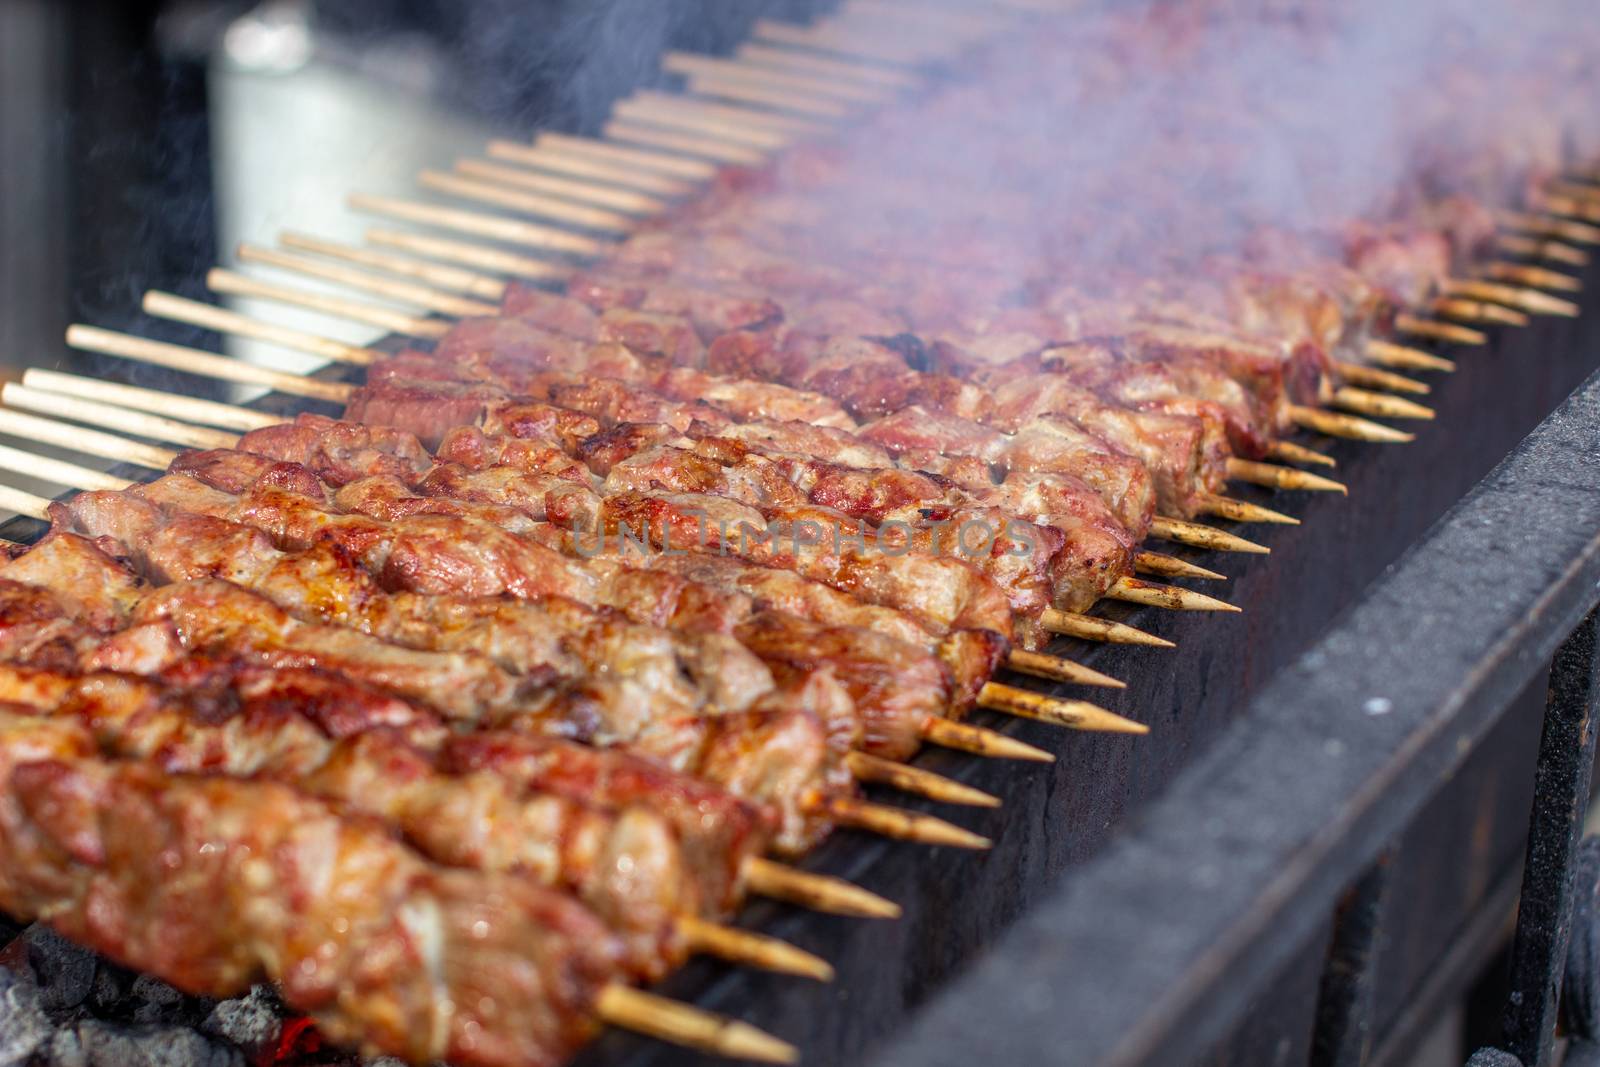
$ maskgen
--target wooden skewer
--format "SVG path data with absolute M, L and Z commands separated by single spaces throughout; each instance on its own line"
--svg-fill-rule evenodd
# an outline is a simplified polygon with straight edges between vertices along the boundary
M 825 816 L 839 826 L 862 830 L 893 839 L 923 844 L 979 850 L 989 849 L 993 845 L 989 839 L 937 817 L 879 804 L 854 797 L 830 795 L 816 798 L 804 806 L 812 813 Z
M 150 340 L 86 325 L 77 324 L 69 327 L 66 336 L 67 344 L 76 349 L 136 360 L 214 379 L 264 387 L 288 394 L 342 404 L 351 395 L 352 387 L 346 383 L 330 382 L 265 367 L 186 347 Z
M 343 285 L 399 303 L 458 318 L 498 314 L 498 304 L 456 296 L 424 284 L 395 280 L 338 264 L 242 242 L 237 248 L 236 255 L 242 262 L 261 264 Z M 335 255 L 362 251 L 335 247 Z
M 1342 409 L 1364 415 L 1385 418 L 1432 420 L 1437 415 L 1433 409 L 1404 398 L 1387 394 L 1373 392 L 1348 386 L 1341 386 L 1334 390 L 1333 403 Z
M 1337 461 L 1332 457 L 1296 443 L 1279 440 L 1268 444 L 1266 453 L 1268 457 L 1290 463 L 1321 466 L 1332 468 L 1337 467 Z
M 1561 218 L 1579 220 L 1579 224 L 1590 223 L 1600 223 L 1600 205 L 1584 199 L 1543 193 L 1529 198 L 1529 206 L 1547 214 Z
M 537 248 L 558 253 L 592 257 L 601 254 L 606 244 L 594 238 L 547 226 L 508 217 L 439 206 L 400 198 L 356 193 L 348 196 L 346 202 L 352 210 L 426 224 L 503 242 Z
M 1331 436 L 1378 443 L 1406 443 L 1416 439 L 1413 434 L 1351 415 L 1297 405 L 1292 405 L 1289 410 L 1290 418 L 1300 427 Z
M 542 171 L 620 186 L 656 197 L 677 198 L 689 195 L 696 188 L 693 183 L 633 165 L 595 158 L 566 151 L 495 139 L 486 147 L 486 154 L 492 158 L 515 163 Z
M 21 515 L 43 521 L 49 521 L 48 507 L 52 502 L 45 498 L 19 490 L 7 485 L 0 484 L 0 510 L 11 511 Z
M 746 1023 L 716 1015 L 680 1002 L 618 984 L 610 984 L 602 990 L 594 1005 L 595 1017 L 607 1024 L 653 1037 L 670 1043 L 715 1055 L 767 1063 L 790 1064 L 798 1062 L 799 1052 L 794 1046 Z
M 1200 497 L 1200 511 L 1204 513 L 1239 522 L 1266 523 L 1285 525 L 1300 525 L 1299 520 L 1279 512 L 1258 505 L 1211 493 L 1202 493 Z
M 257 280 L 223 268 L 213 268 L 206 275 L 207 288 L 219 294 L 248 297 L 282 303 L 416 337 L 437 339 L 443 337 L 450 325 L 442 321 L 414 316 L 375 305 Z
M 1041 616 L 1041 625 L 1049 632 L 1090 641 L 1164 648 L 1176 647 L 1174 643 L 1128 625 L 1111 620 L 1051 609 L 1046 609 Z
M 1554 239 L 1576 245 L 1591 245 L 1600 244 L 1600 228 L 1580 222 L 1525 212 L 1503 211 L 1496 214 L 1501 224 L 1513 232 Z
M 1127 683 L 1073 661 L 1049 654 L 1014 648 L 1008 652 L 1006 667 L 1015 672 L 1041 678 L 1094 687 L 1120 689 L 1125 688 Z
M 1592 181 L 1568 179 L 1549 182 L 1544 188 L 1547 192 L 1554 195 L 1589 201 L 1600 202 L 1600 185 L 1596 185 Z
M 9 382 L 0 388 L 0 399 L 14 408 L 102 426 L 114 426 L 120 432 L 201 449 L 230 448 L 238 442 L 236 434 L 189 424 L 138 411 L 132 411 L 86 399 L 43 391 L 17 382 Z M 142 444 L 121 437 L 21 415 L 19 411 L 0 410 L 14 425 L 23 419 L 30 419 L 32 432 L 40 435 L 34 439 L 164 471 L 179 454 L 171 450 Z M 62 429 L 59 440 L 53 435 Z M 28 436 L 17 429 L 18 436 Z M 79 437 L 82 432 L 92 436 Z
M 1270 549 L 1232 533 L 1201 524 L 1158 515 L 1151 524 L 1150 532 L 1152 536 L 1190 546 L 1220 551 L 1254 554 L 1270 554 Z
M 945 803 L 990 808 L 1002 806 L 1000 799 L 988 793 L 921 768 L 885 759 L 858 750 L 846 753 L 845 760 L 846 766 L 857 781 L 885 785 L 901 791 Z
M 435 289 L 494 301 L 497 305 L 505 290 L 505 283 L 476 272 L 396 253 L 358 246 L 348 245 L 293 231 L 285 231 L 279 235 L 280 244 L 287 248 L 348 262 L 406 278 Z
M 446 172 L 424 170 L 417 177 L 422 187 L 439 192 L 582 228 L 620 234 L 629 232 L 637 225 L 637 219 L 633 216 L 549 195 L 507 188 L 501 185 Z
M 0 407 L 0 433 L 25 439 L 31 442 L 63 447 L 85 454 L 101 456 L 163 471 L 178 456 L 177 452 L 80 426 L 73 426 Z M 15 383 L 6 383 L 4 389 L 8 395 L 14 391 Z
M 36 442 L 54 445 L 85 454 L 122 461 L 164 473 L 180 453 L 164 448 L 130 449 L 136 443 L 125 437 L 97 431 L 79 436 L 85 427 L 27 415 L 23 411 L 45 412 L 59 418 L 111 427 L 121 433 L 135 433 L 134 427 L 153 417 L 140 412 L 121 409 L 72 396 L 46 393 L 15 383 L 6 383 L 2 390 L 5 400 L 20 410 L 0 408 L 0 426 L 13 426 L 18 433 L 26 425 Z M 230 448 L 237 444 L 237 435 L 200 427 L 187 427 L 176 436 L 185 436 L 190 431 L 217 435 L 220 440 L 208 441 L 204 447 Z M 166 433 L 151 433 L 157 440 L 170 440 Z
M 1172 556 L 1141 549 L 1135 554 L 1134 565 L 1137 572 L 1172 578 L 1181 578 L 1203 580 L 1227 580 L 1225 575 Z
M 1198 592 L 1180 587 L 1147 582 L 1126 576 L 1115 582 L 1106 595 L 1112 599 L 1171 610 L 1190 611 L 1215 611 L 1236 613 L 1243 610 L 1234 605 Z
M 1501 233 L 1496 236 L 1496 245 L 1507 254 L 1524 256 L 1575 267 L 1585 267 L 1590 259 L 1588 253 L 1572 245 L 1557 241 L 1538 239 L 1520 234 Z
M 698 75 L 688 79 L 688 87 L 694 93 L 742 104 L 752 104 L 779 109 L 815 119 L 842 121 L 850 117 L 853 109 L 850 104 L 837 100 L 801 97 L 785 89 L 771 87 L 752 81 L 723 78 L 712 75 Z
M 1438 314 L 1467 322 L 1484 323 L 1522 327 L 1528 325 L 1528 317 L 1521 312 L 1496 304 L 1454 297 L 1442 297 L 1431 302 L 1431 309 Z
M 767 161 L 767 153 L 758 148 L 731 143 L 716 136 L 688 132 L 621 119 L 610 119 L 603 125 L 602 132 L 608 140 L 669 150 L 691 156 L 701 156 L 723 164 L 754 167 L 760 166 Z
M 340 362 L 367 366 L 379 357 L 379 353 L 372 349 L 340 342 L 292 329 L 262 322 L 222 308 L 159 291 L 153 290 L 146 293 L 142 302 L 143 310 L 148 314 L 226 333 L 232 333 Z
M 1535 266 L 1508 262 L 1495 262 L 1485 265 L 1484 270 L 1486 276 L 1492 279 L 1545 289 L 1575 293 L 1581 291 L 1582 283 L 1580 279 L 1572 275 Z
M 668 97 L 664 99 L 622 99 L 613 106 L 612 116 L 626 122 L 674 128 L 746 146 L 760 152 L 777 151 L 791 144 L 795 139 L 794 135 L 780 131 L 728 121 L 714 113 L 705 112 L 701 107 L 728 107 L 685 97 Z M 670 103 L 674 100 L 681 101 L 681 105 Z
M 1148 727 L 1085 701 L 1062 699 L 999 683 L 989 682 L 980 690 L 979 705 L 987 708 L 1069 728 L 1097 732 L 1146 734 Z
M 809 978 L 823 982 L 831 982 L 835 975 L 834 969 L 827 961 L 784 940 L 752 931 L 739 929 L 708 921 L 692 915 L 681 915 L 673 922 L 689 950 L 698 954 L 714 956 L 728 962 L 771 972 Z
M 1487 341 L 1487 335 L 1480 331 L 1453 323 L 1447 323 L 1429 319 L 1402 312 L 1395 316 L 1394 326 L 1400 332 L 1431 339 L 1470 345 L 1484 345 Z
M 1334 365 L 1343 380 L 1360 387 L 1416 395 L 1428 395 L 1432 387 L 1425 382 L 1363 364 L 1337 360 Z
M 175 417 L 163 419 L 159 425 L 171 424 L 168 432 L 175 434 L 193 432 L 205 426 L 217 426 L 243 432 L 278 424 L 285 420 L 282 416 L 233 405 L 30 367 L 24 374 L 20 383 L 29 395 L 64 395 L 106 406 L 107 410 L 131 410 Z M 179 436 L 165 436 L 150 432 L 141 436 L 199 447 L 230 447 L 235 439 L 229 436 L 230 445 L 200 443 L 200 438 L 191 441 Z
M 496 248 L 434 236 L 372 227 L 365 233 L 367 243 L 383 247 L 397 249 L 449 263 L 462 265 L 484 271 L 537 280 L 560 280 L 570 275 L 573 269 L 565 264 L 552 263 Z
M 1423 371 L 1440 371 L 1452 374 L 1457 368 L 1453 361 L 1417 349 L 1380 340 L 1369 340 L 1364 349 L 1367 358 L 1380 366 Z
M 648 89 L 635 90 L 630 99 L 656 108 L 669 107 L 682 111 L 691 110 L 699 114 L 719 119 L 730 125 L 783 133 L 792 139 L 825 135 L 834 128 L 833 123 L 789 114 L 781 114 L 766 108 L 715 102 L 702 98 Z
M 1051 753 L 993 730 L 967 723 L 934 717 L 924 722 L 920 735 L 925 742 L 983 757 L 1021 760 L 1037 762 L 1054 762 L 1055 758 Z
M 855 79 L 893 89 L 903 90 L 916 87 L 923 79 L 905 71 L 775 47 L 753 42 L 737 46 L 733 55 L 749 66 L 764 66 L 818 76 Z
M 742 881 L 749 892 L 829 914 L 858 918 L 894 919 L 902 915 L 899 905 L 850 882 L 830 876 L 803 871 L 762 857 L 750 857 L 741 868 Z
M 673 51 L 662 56 L 662 70 L 690 78 L 705 77 L 748 82 L 812 97 L 819 97 L 859 104 L 881 103 L 892 98 L 898 91 L 892 87 L 867 83 L 858 80 L 798 73 L 738 60 Z
M 1297 490 L 1347 493 L 1347 487 L 1342 483 L 1306 471 L 1253 461 L 1243 460 L 1235 457 L 1227 459 L 1227 475 L 1230 479 L 1282 490 Z
M 661 198 L 633 190 L 612 188 L 586 181 L 554 175 L 486 160 L 460 159 L 455 164 L 455 171 L 470 178 L 516 186 L 524 190 L 591 203 L 611 210 L 638 215 L 655 215 L 666 210 L 667 202 Z
M 1446 291 L 1485 301 L 1490 301 L 1531 313 L 1567 317 L 1577 317 L 1580 308 L 1575 303 L 1532 289 L 1476 279 L 1450 279 L 1445 284 Z
M 0 446 L 0 469 L 22 474 L 62 486 L 89 491 L 120 491 L 134 484 L 131 480 L 115 476 L 93 468 L 5 446 Z
M 545 131 L 536 136 L 533 146 L 553 152 L 599 160 L 627 167 L 641 168 L 687 181 L 699 183 L 713 180 L 719 167 L 713 162 L 656 151 L 636 146 L 619 145 L 591 138 Z

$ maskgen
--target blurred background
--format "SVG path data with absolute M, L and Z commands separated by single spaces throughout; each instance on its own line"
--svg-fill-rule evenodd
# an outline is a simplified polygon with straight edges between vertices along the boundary
M 227 261 L 240 238 L 270 243 L 284 227 L 355 241 L 369 222 L 343 209 L 348 192 L 408 193 L 417 170 L 479 153 L 490 136 L 530 139 L 535 130 L 593 131 L 616 96 L 661 80 L 656 63 L 665 49 L 723 50 L 741 41 L 757 17 L 807 18 L 828 4 L 815 0 L 0 0 L 0 377 L 14 377 L 29 365 L 93 371 L 61 343 L 67 324 L 82 321 L 300 368 L 310 361 L 279 350 L 261 351 L 141 316 L 138 298 L 151 287 L 202 297 L 204 269 Z M 322 318 L 300 320 L 280 307 L 274 318 L 332 335 L 366 341 L 371 332 Z M 139 369 L 114 360 L 119 375 Z

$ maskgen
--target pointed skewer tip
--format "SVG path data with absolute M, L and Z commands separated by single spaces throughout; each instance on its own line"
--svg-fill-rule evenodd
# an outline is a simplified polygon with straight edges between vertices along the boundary
M 741 872 L 745 886 L 750 892 L 827 914 L 859 919 L 898 919 L 903 913 L 897 903 L 843 879 L 801 870 L 763 857 L 749 857 L 742 866 Z
M 798 1062 L 799 1054 L 795 1046 L 744 1022 L 716 1015 L 690 1005 L 618 984 L 611 984 L 602 990 L 594 1005 L 595 1014 L 602 1022 L 696 1050 L 726 1057 L 775 1064 L 792 1064 Z
M 996 796 L 925 769 L 886 759 L 860 751 L 846 753 L 846 766 L 859 782 L 884 785 L 917 796 L 943 803 L 990 808 L 1000 808 L 1002 801 Z
M 711 955 L 723 960 L 768 971 L 829 982 L 836 976 L 831 963 L 818 956 L 780 939 L 756 932 L 730 927 L 686 914 L 677 920 L 678 929 L 691 949 L 700 954 Z
M 1055 762 L 1055 756 L 1050 752 L 993 730 L 972 724 L 940 718 L 931 718 L 924 723 L 923 738 L 930 743 L 989 758 L 1013 759 L 1034 762 Z
M 985 850 L 993 846 L 989 839 L 938 817 L 880 804 L 854 797 L 830 796 L 814 804 L 814 810 L 833 819 L 839 826 L 861 830 L 894 839 L 921 844 L 977 850 Z
M 1114 599 L 1146 606 L 1182 611 L 1208 611 L 1237 613 L 1243 610 L 1236 605 L 1189 589 L 1124 577 L 1112 586 L 1107 595 Z
M 1032 676 L 1076 684 L 1116 689 L 1126 689 L 1126 682 L 1070 660 L 1043 653 L 1021 649 L 1012 649 L 1008 654 L 1007 665 L 1011 670 Z

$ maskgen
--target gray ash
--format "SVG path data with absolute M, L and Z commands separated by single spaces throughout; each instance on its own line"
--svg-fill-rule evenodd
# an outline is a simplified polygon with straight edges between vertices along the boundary
M 256 987 L 243 996 L 224 1000 L 188 995 L 155 978 L 130 971 L 64 939 L 42 924 L 19 927 L 0 917 L 0 1067 L 399 1067 L 398 1060 L 361 1060 L 324 1045 L 314 1028 L 289 1013 L 268 987 Z

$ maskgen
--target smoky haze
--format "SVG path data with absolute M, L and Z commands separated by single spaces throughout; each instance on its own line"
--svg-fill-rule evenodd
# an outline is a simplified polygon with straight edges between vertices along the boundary
M 1566 151 L 1594 145 L 1593 90 L 1600 58 L 1587 10 L 1575 3 L 1502 0 L 1350 0 L 1318 5 L 1203 1 L 1106 5 L 999 39 L 956 66 L 942 90 L 908 108 L 897 109 L 838 141 L 819 168 L 819 151 L 779 161 L 756 197 L 732 196 L 727 208 L 768 224 L 778 216 L 818 255 L 870 269 L 884 254 L 984 275 L 969 280 L 992 294 L 1035 281 L 1111 271 L 1158 274 L 1163 264 L 1185 269 L 1203 257 L 1248 255 L 1263 231 L 1286 230 L 1337 241 L 1354 220 L 1417 219 L 1422 199 L 1460 193 L 1500 205 L 1515 196 L 1529 174 L 1558 167 Z M 827 209 L 803 215 L 794 193 Z

